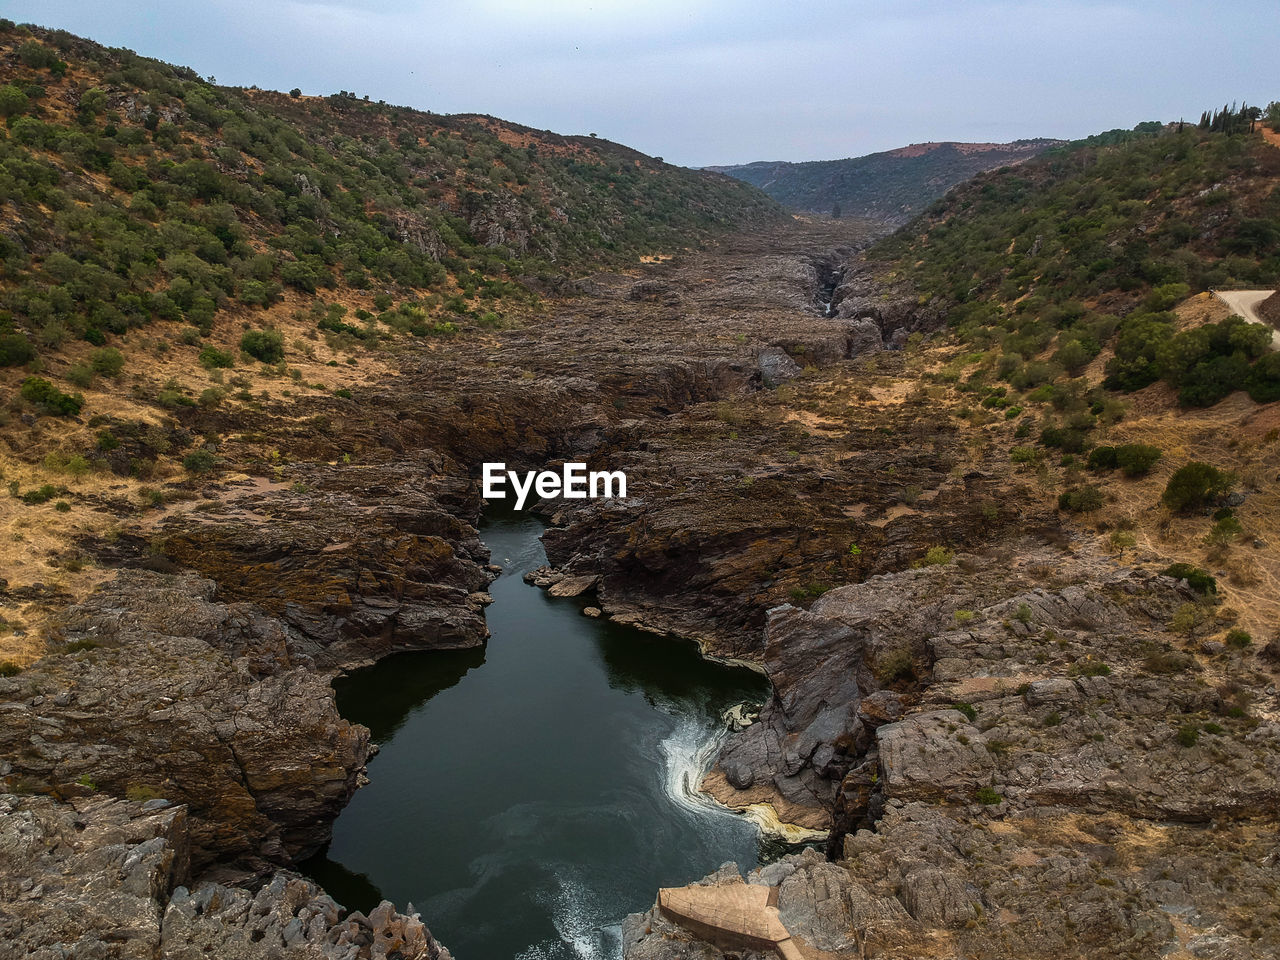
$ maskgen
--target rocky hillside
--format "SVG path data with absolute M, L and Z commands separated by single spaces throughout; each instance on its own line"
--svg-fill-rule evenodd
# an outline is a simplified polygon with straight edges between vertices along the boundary
M 181 321 L 205 333 L 219 311 L 232 311 L 253 324 L 287 292 L 345 291 L 365 308 L 374 330 L 391 326 L 387 303 L 410 298 L 425 315 L 403 325 L 416 334 L 483 319 L 499 300 L 523 298 L 590 264 L 633 261 L 641 255 L 676 249 L 714 233 L 768 220 L 776 211 L 766 197 L 725 176 L 677 168 L 616 144 L 587 137 L 564 137 L 481 116 L 437 116 L 342 92 L 325 98 L 216 86 L 194 72 L 58 32 L 17 26 L 0 22 L 0 106 L 9 127 L 0 149 L 0 256 L 3 260 L 4 362 L 27 362 L 29 353 L 58 349 L 68 338 L 102 345 L 124 332 L 160 320 Z
M 937 203 L 921 217 L 875 247 L 869 256 L 945 316 L 965 344 L 987 352 L 991 375 L 1021 394 L 1037 390 L 1043 400 L 1056 396 L 1067 382 L 1101 366 L 1107 389 L 1130 393 L 1161 381 L 1176 391 L 1183 406 L 1209 407 L 1240 389 L 1262 403 L 1280 398 L 1280 364 L 1270 352 L 1271 330 L 1207 313 L 1191 328 L 1170 310 L 1190 295 L 1218 287 L 1273 287 L 1280 276 L 1280 149 L 1246 126 L 1232 134 L 1202 128 L 1143 126 L 1133 132 L 1101 135 L 1017 168 L 981 175 Z M 1082 452 L 1073 433 L 1088 432 L 1088 422 L 1045 424 L 1066 429 L 1066 452 Z
M 758 187 L 784 206 L 805 212 L 862 218 L 892 225 L 902 224 L 957 184 L 981 172 L 1022 162 L 1062 143 L 1048 138 L 1003 144 L 950 142 L 915 144 L 895 150 L 850 159 L 804 162 L 762 162 L 708 168 L 737 178 Z
M 390 375 L 402 354 L 456 339 L 483 339 L 541 315 L 543 297 L 581 292 L 578 281 L 588 271 L 669 255 L 728 231 L 773 222 L 781 212 L 764 194 L 727 176 L 681 169 L 592 137 L 564 137 L 481 116 L 443 117 L 342 93 L 322 98 L 216 86 L 193 71 L 58 32 L 0 22 L 0 110 L 8 120 L 0 146 L 0 384 L 6 398 L 0 465 L 14 503 L 46 515 L 38 532 L 13 527 L 0 556 L 0 580 L 21 584 L 33 568 L 58 571 L 34 605 L 51 611 L 102 578 L 74 543 L 114 523 L 68 492 L 73 487 L 117 500 L 164 503 L 157 483 L 176 473 L 196 478 L 214 467 L 224 420 L 312 394 L 347 398 L 352 390 Z M 6 594 L 0 616 L 10 626 L 1 660 L 23 661 L 38 652 L 30 603 Z M 176 425 L 198 410 L 213 419 L 198 434 Z
M 1261 303 L 1257 309 L 1259 316 L 1265 318 L 1274 326 L 1280 329 L 1280 290 L 1277 291 Z

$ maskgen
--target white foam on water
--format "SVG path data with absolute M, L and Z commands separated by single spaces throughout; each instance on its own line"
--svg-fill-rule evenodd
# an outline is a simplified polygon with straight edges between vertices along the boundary
M 547 908 L 560 939 L 559 943 L 544 941 L 523 951 L 515 960 L 563 960 L 567 955 L 580 960 L 617 960 L 621 955 L 621 924 L 596 888 L 569 865 L 561 865 L 555 874 L 556 890 L 539 898 Z M 738 816 L 734 812 L 700 791 L 699 786 L 728 734 L 728 729 L 708 730 L 705 722 L 682 717 L 672 733 L 659 744 L 662 757 L 661 772 L 666 793 L 674 804 L 699 816 Z
M 565 946 L 573 952 L 569 955 L 580 960 L 617 960 L 621 955 L 620 924 L 603 919 L 604 906 L 592 886 L 569 868 L 556 871 L 555 878 L 557 890 L 546 897 L 539 898 L 549 910 L 552 922 L 561 941 L 557 943 L 545 941 L 530 947 L 518 955 L 517 960 L 563 960 L 566 956 Z
M 710 769 L 729 732 L 726 726 L 714 731 L 707 730 L 705 725 L 689 718 L 683 718 L 678 723 L 674 732 L 660 743 L 663 760 L 663 772 L 667 794 L 676 805 L 696 814 L 734 815 L 732 811 L 700 790 L 700 784 Z

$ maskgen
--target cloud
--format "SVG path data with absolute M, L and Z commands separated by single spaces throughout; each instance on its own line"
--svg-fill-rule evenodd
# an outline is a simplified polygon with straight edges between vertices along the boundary
M 45 23 L 193 67 L 224 82 L 327 93 L 342 89 L 439 112 L 480 112 L 566 133 L 592 132 L 688 164 L 851 156 L 929 139 L 1001 140 L 1037 136 L 1074 136 L 1154 118 L 1173 119 L 1234 98 L 1266 99 L 1280 94 L 1263 83 L 1275 73 L 1268 39 L 1280 32 L 1280 4 L 1250 0 L 1234 4 L 1225 29 L 1221 5 L 1183 0 L 1021 2 L 917 0 L 790 3 L 713 0 L 540 0 L 346 0 L 220 1 L 188 6 L 151 0 L 43 0 L 37 17 Z

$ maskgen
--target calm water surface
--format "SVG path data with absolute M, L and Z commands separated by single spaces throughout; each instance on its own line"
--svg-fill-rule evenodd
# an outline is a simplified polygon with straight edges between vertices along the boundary
M 618 924 L 626 914 L 651 906 L 658 887 L 691 882 L 732 858 L 745 868 L 756 864 L 761 848 L 756 826 L 699 798 L 691 789 L 722 730 L 721 713 L 738 702 L 760 703 L 768 692 L 764 679 L 747 670 L 706 663 L 692 644 L 660 639 L 581 615 L 582 601 L 551 598 L 520 578 L 544 561 L 540 522 L 523 514 L 492 512 L 481 533 L 504 572 L 492 586 L 487 618 L 492 635 L 484 651 L 400 654 L 336 683 L 342 715 L 369 726 L 382 751 L 369 765 L 370 784 L 359 791 L 336 823 L 332 843 L 305 868 L 347 907 L 368 910 L 385 896 L 402 908 L 411 901 L 436 936 L 461 960 L 560 960 L 619 957 Z

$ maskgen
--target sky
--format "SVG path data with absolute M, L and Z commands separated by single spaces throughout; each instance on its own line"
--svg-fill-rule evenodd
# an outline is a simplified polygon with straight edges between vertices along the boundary
M 921 141 L 1002 141 L 1039 136 L 1074 138 L 1151 119 L 1198 118 L 1201 110 L 1233 100 L 1280 101 L 1280 69 L 1274 47 L 1280 32 L 1280 4 L 1273 0 L 1232 0 L 1231 4 L 1182 0 L 1011 2 L 912 0 L 805 2 L 801 0 L 535 0 L 202 0 L 46 0 L 23 4 L 0 0 L 0 16 L 57 28 L 194 69 L 220 83 L 325 94 L 347 89 L 376 100 L 444 113 L 482 113 L 564 134 L 594 133 L 679 164 L 694 166 L 766 160 L 812 160 L 857 156 Z

